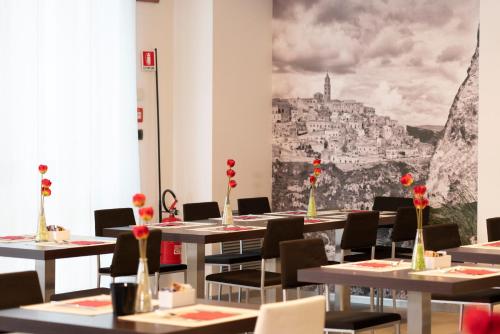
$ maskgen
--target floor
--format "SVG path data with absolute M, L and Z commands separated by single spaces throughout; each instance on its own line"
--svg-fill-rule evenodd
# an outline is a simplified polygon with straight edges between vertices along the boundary
M 458 328 L 458 313 L 440 312 L 432 312 L 432 334 L 452 334 L 459 333 Z M 375 333 L 378 334 L 390 334 L 394 333 L 394 328 L 386 328 L 384 329 L 376 330 Z M 407 326 L 405 321 L 401 327 L 401 333 L 407 333 Z

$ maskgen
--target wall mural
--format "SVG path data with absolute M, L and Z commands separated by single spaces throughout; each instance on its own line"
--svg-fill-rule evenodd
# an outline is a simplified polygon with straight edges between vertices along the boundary
M 308 178 L 313 158 L 320 157 L 324 163 L 316 198 L 318 208 L 338 208 L 371 209 L 374 196 L 408 196 L 398 181 L 402 173 L 411 172 L 419 183 L 427 183 L 432 208 L 432 222 L 459 222 L 464 242 L 468 242 L 476 230 L 477 174 L 477 154 L 479 26 L 479 0 L 443 0 L 421 1 L 379 0 L 274 0 L 273 17 L 273 97 L 272 110 L 273 132 L 273 210 L 306 209 L 308 196 Z M 327 248 L 331 256 L 332 242 L 327 234 L 322 236 L 329 244 Z

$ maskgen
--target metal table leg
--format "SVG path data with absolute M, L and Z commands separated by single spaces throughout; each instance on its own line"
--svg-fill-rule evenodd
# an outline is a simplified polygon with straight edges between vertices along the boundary
M 407 310 L 408 318 L 408 334 L 431 334 L 431 293 L 422 292 L 408 291 L 408 312 Z
M 35 260 L 35 269 L 38 275 L 39 280 L 43 298 L 45 302 L 50 301 L 50 297 L 55 293 L 55 260 Z
M 335 285 L 335 293 L 334 306 L 334 310 L 346 311 L 350 310 L 350 286 L 344 285 Z
M 205 244 L 186 243 L 186 248 L 187 272 L 187 282 L 196 290 L 197 298 L 204 298 L 205 292 L 204 293 L 205 285 L 204 283 L 205 279 Z

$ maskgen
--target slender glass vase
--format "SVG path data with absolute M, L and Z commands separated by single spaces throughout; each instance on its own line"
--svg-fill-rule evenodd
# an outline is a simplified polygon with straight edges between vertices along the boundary
M 46 224 L 46 220 L 43 205 L 41 205 L 40 212 L 38 218 L 38 222 L 37 231 L 35 237 L 35 242 L 39 242 L 48 241 L 48 233 Z
M 315 198 L 315 187 L 313 186 L 311 186 L 309 198 L 309 200 L 307 212 L 307 217 L 311 218 L 315 218 L 317 215 L 316 205 Z
M 137 289 L 135 303 L 135 309 L 136 313 L 142 313 L 149 312 L 153 311 L 152 298 L 152 294 L 150 286 L 149 274 L 148 269 L 147 258 L 140 257 L 139 262 L 137 277 Z
M 412 257 L 412 269 L 416 271 L 421 271 L 427 269 L 425 268 L 425 264 L 424 251 L 425 253 L 423 234 L 423 229 L 419 228 L 417 230 Z
M 222 222 L 223 225 L 234 225 L 233 215 L 232 214 L 232 210 L 229 198 L 229 196 L 227 196 L 225 197 L 223 213 Z

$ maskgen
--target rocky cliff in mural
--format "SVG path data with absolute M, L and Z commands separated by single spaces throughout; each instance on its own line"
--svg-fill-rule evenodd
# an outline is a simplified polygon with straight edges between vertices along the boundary
M 465 79 L 458 91 L 451 107 L 448 118 L 443 132 L 443 136 L 439 141 L 430 163 L 428 182 L 430 197 L 433 204 L 454 204 L 477 201 L 477 159 L 478 123 L 478 105 L 479 101 L 478 92 L 479 40 Z

